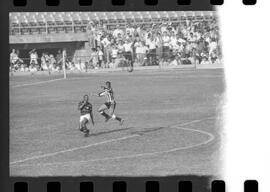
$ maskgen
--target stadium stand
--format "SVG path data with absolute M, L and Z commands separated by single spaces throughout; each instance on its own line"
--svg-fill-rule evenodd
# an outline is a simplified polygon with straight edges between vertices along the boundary
M 66 68 L 72 70 L 76 69 L 79 70 L 113 68 L 117 68 L 125 66 L 128 59 L 128 54 L 131 54 L 132 62 L 136 66 L 147 66 L 156 65 L 162 67 L 166 66 L 191 65 L 197 64 L 207 66 L 207 64 L 218 65 L 222 62 L 221 43 L 219 37 L 219 29 L 217 19 L 215 12 L 202 12 L 157 11 L 153 12 L 30 12 L 10 13 L 10 47 L 11 51 L 10 60 L 10 66 L 12 71 L 47 70 L 49 69 L 59 71 L 63 66 L 59 52 L 64 49 L 68 52 L 65 63 Z M 130 44 L 131 49 L 126 48 Z
M 171 22 L 174 26 L 189 19 L 196 21 L 211 20 L 215 15 L 215 13 L 211 11 L 207 12 L 191 12 L 169 11 L 155 12 L 34 12 L 36 13 L 28 12 L 18 12 L 10 13 L 10 35 L 44 34 L 59 33 L 69 33 L 86 32 L 87 26 L 90 22 L 101 23 L 107 27 L 115 27 L 115 25 L 119 25 L 121 27 L 125 27 L 128 23 L 143 24 L 150 24 L 154 23 L 159 24 L 163 22 Z

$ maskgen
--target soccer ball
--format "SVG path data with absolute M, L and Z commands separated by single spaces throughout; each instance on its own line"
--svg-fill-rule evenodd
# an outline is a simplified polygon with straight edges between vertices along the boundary
M 133 72 L 133 68 L 131 66 L 129 69 L 128 67 L 128 72 Z

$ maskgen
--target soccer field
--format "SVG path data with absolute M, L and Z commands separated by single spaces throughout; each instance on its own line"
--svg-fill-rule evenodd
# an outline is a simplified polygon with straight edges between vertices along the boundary
M 222 69 L 205 69 L 197 70 L 192 69 L 188 70 L 146 71 L 100 73 L 82 74 L 70 74 L 67 79 L 55 80 L 61 77 L 44 75 L 34 76 L 10 76 L 10 175 L 15 176 L 139 176 L 196 175 L 215 175 L 219 174 L 220 158 L 222 120 L 221 116 L 223 96 L 225 87 L 224 82 L 224 73 Z M 78 103 L 84 94 L 96 93 L 100 91 L 100 87 L 107 80 L 111 81 L 117 104 L 115 113 L 126 120 L 122 127 L 115 121 L 104 122 L 104 118 L 97 112 L 98 107 L 104 102 L 105 98 L 90 97 L 90 101 L 93 105 L 94 112 L 95 126 L 89 125 L 91 135 L 86 137 L 78 131 L 79 119 Z

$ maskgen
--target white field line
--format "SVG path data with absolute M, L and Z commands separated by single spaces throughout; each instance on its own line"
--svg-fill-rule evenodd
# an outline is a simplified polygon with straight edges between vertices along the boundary
M 180 126 L 182 126 L 180 127 L 184 126 L 196 123 L 207 120 L 211 119 L 215 119 L 218 117 L 214 116 L 210 116 L 212 117 L 209 117 L 201 119 L 193 120 L 188 122 L 175 124 L 168 127 Z
M 69 152 L 70 152 L 82 149 L 89 148 L 95 146 L 104 144 L 114 142 L 131 138 L 139 136 L 140 135 L 131 135 L 127 136 L 115 139 L 108 140 L 101 142 L 96 143 L 87 145 L 86 146 L 82 146 L 68 149 L 59 151 L 57 152 L 49 153 L 41 155 L 37 155 L 32 157 L 21 160 L 18 160 L 10 163 L 10 165 L 14 165 L 15 164 L 25 162 L 31 160 L 39 159 L 42 158 L 49 157 L 64 153 Z
M 60 79 L 56 79 L 50 80 L 42 81 L 31 83 L 21 84 L 12 86 L 13 88 L 20 87 L 29 86 L 33 85 L 37 85 L 41 84 L 48 83 L 56 81 L 63 80 L 63 78 L 58 78 Z
M 81 161 L 58 162 L 53 163 L 35 164 L 23 164 L 18 166 L 41 166 L 48 165 L 69 164 L 76 163 L 74 164 L 81 163 L 93 162 L 111 160 L 116 160 L 123 159 L 140 157 L 147 156 L 151 156 L 160 154 L 173 152 L 188 149 L 197 147 L 208 144 L 209 143 L 214 140 L 215 136 L 212 134 L 208 132 L 194 129 L 190 128 L 186 128 L 182 127 L 182 126 L 202 121 L 204 120 L 216 118 L 213 116 L 211 117 L 206 118 L 190 121 L 191 122 L 182 123 L 175 125 L 169 126 L 169 128 L 172 128 L 185 130 L 195 132 L 206 135 L 210 138 L 205 141 L 197 144 L 196 144 L 188 146 L 175 148 L 169 150 L 153 152 L 144 153 L 129 155 L 114 157 L 110 157 L 106 158 L 96 159 Z M 120 140 L 121 140 L 137 136 L 140 136 L 138 135 L 131 135 L 133 136 L 128 136 L 124 138 L 115 139 L 115 141 Z M 26 160 L 21 160 L 20 162 L 24 162 L 25 161 L 30 160 L 33 158 L 29 158 Z M 98 144 L 104 144 L 109 142 L 107 141 L 106 143 L 106 141 Z M 49 156 L 57 155 L 52 153 Z M 17 162 L 13 162 L 13 164 L 19 163 L 18 160 Z M 42 158 L 43 157 L 39 157 L 35 156 L 38 157 L 34 159 Z M 65 152 L 71 151 L 69 150 L 65 150 Z M 87 149 L 87 146 L 82 147 Z M 45 154 L 46 155 L 42 155 L 47 157 L 48 153 L 47 155 Z M 60 152 L 63 153 L 64 151 Z
M 101 161 L 115 160 L 126 159 L 142 157 L 158 155 L 168 153 L 184 150 L 193 148 L 208 144 L 209 143 L 214 140 L 215 136 L 212 134 L 208 132 L 197 130 L 189 128 L 175 127 L 170 127 L 173 128 L 180 129 L 195 132 L 197 132 L 201 134 L 206 135 L 209 137 L 206 141 L 192 145 L 183 147 L 179 147 L 175 148 L 169 150 L 152 152 L 135 154 L 131 155 L 127 155 L 114 157 L 103 158 L 97 159 L 88 160 L 78 161 L 58 162 L 52 163 L 48 163 L 30 164 L 26 164 L 18 165 L 23 167 L 28 166 L 46 166 L 61 165 L 68 164 L 68 165 L 72 164 L 77 166 L 82 163 L 96 162 Z
M 30 86 L 42 84 L 48 83 L 61 80 L 78 80 L 89 79 L 93 77 L 75 77 L 73 78 L 68 78 L 66 79 L 62 78 L 50 80 L 42 81 L 31 83 L 22 84 L 11 86 L 12 88 L 16 88 L 21 87 Z M 224 77 L 221 75 L 207 75 L 203 76 L 191 76 L 181 77 L 181 76 L 177 78 L 191 78 L 189 77 L 194 78 L 192 77 L 200 78 L 198 77 L 203 78 L 209 78 Z

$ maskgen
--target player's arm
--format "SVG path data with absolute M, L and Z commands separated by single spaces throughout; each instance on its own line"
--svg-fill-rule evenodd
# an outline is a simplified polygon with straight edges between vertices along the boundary
M 94 126 L 95 123 L 94 122 L 93 113 L 91 108 L 90 114 L 92 125 Z
M 101 92 L 96 94 L 91 94 L 94 96 L 101 97 L 105 95 L 105 90 Z M 105 89 L 104 85 L 103 87 L 102 85 L 101 88 Z
M 91 96 L 101 97 L 100 93 L 94 93 L 90 95 L 93 95 Z
M 79 103 L 78 108 L 80 110 L 84 107 L 85 103 L 84 101 L 83 101 Z

